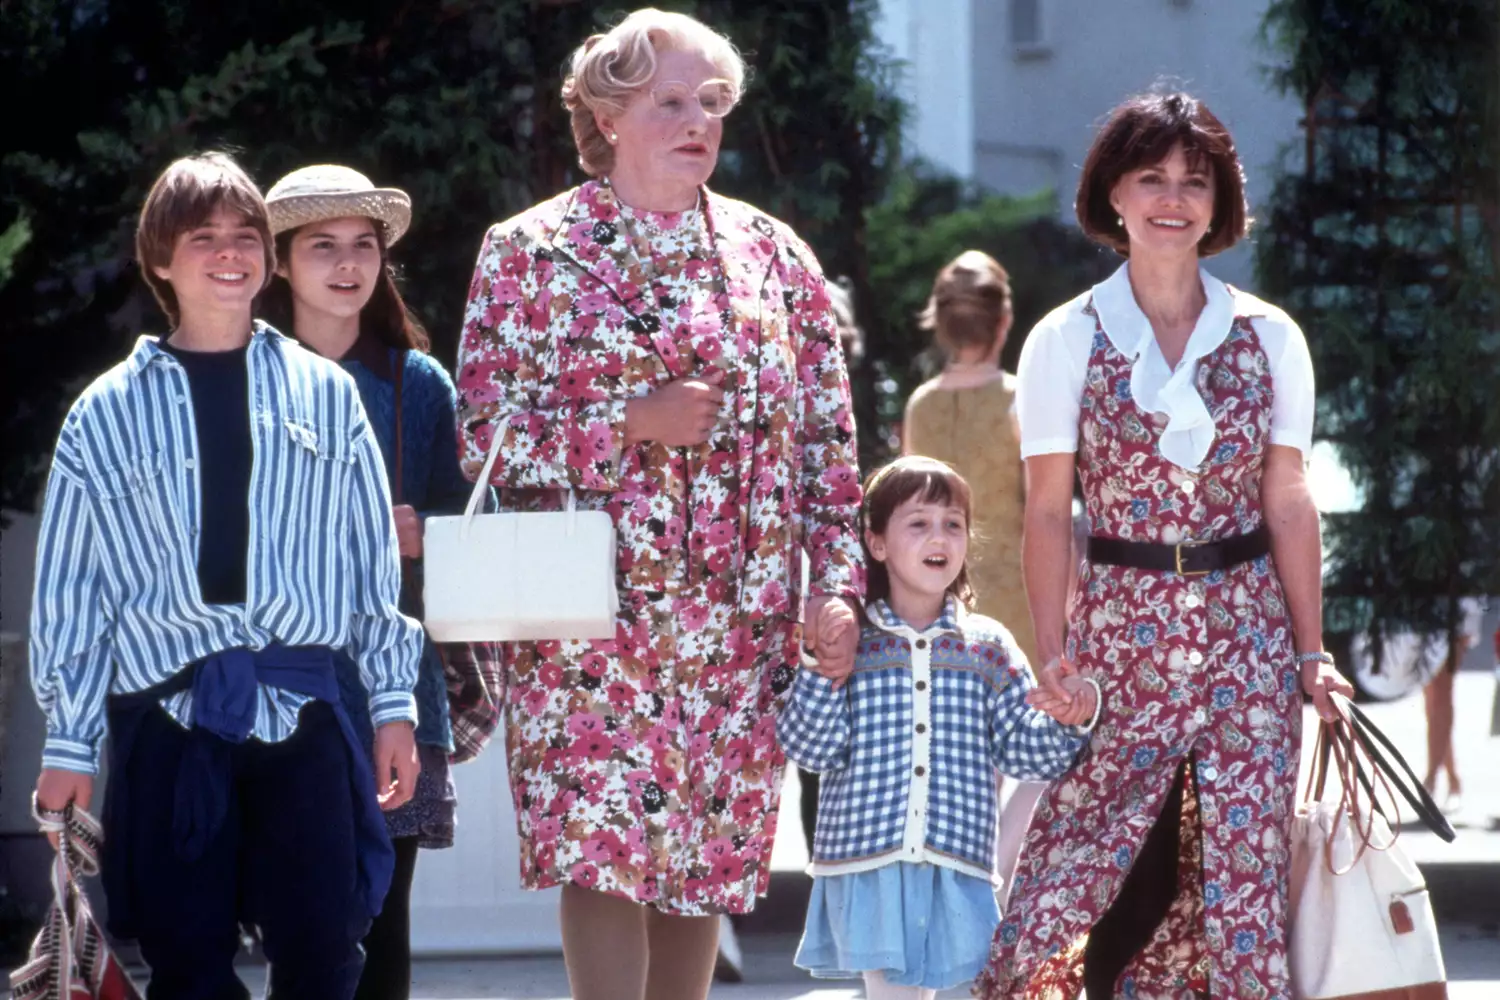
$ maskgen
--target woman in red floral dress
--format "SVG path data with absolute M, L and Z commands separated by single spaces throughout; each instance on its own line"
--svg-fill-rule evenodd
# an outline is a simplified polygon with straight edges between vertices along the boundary
M 558 506 L 565 489 L 576 489 L 580 506 L 609 511 L 617 527 L 620 617 L 611 641 L 509 643 L 507 745 L 519 829 L 523 883 L 531 889 L 562 885 L 563 947 L 575 998 L 702 997 L 712 974 L 718 914 L 747 912 L 766 889 L 784 759 L 775 739 L 775 711 L 793 676 L 799 641 L 803 551 L 810 557 L 809 622 L 828 601 L 852 601 L 862 589 L 862 559 L 855 526 L 860 497 L 847 378 L 823 276 L 810 250 L 785 226 L 749 206 L 708 191 L 726 115 L 737 101 L 745 70 L 731 43 L 690 17 L 644 9 L 578 48 L 564 91 L 583 168 L 593 179 L 490 229 L 482 247 L 468 302 L 459 356 L 461 452 L 468 475 L 477 475 L 496 435 L 502 435 L 493 481 L 511 506 Z M 838 649 L 814 642 L 825 673 L 851 666 L 857 628 Z
M 1230 135 L 1206 107 L 1186 94 L 1133 97 L 1115 110 L 1088 154 L 1075 205 L 1085 232 L 1128 259 L 1114 276 L 1050 314 L 1031 332 L 1020 362 L 1019 411 L 1028 478 L 1024 569 L 1043 673 L 1049 681 L 1076 670 L 1099 681 L 1106 701 L 1092 742 L 1071 772 L 1050 787 L 1038 806 L 989 966 L 976 984 L 976 996 L 1074 998 L 1087 981 L 1090 1000 L 1122 997 L 1282 998 L 1288 996 L 1285 923 L 1289 846 L 1299 749 L 1302 688 L 1327 715 L 1329 690 L 1350 691 L 1321 646 L 1321 536 L 1302 468 L 1311 442 L 1314 385 L 1301 330 L 1284 312 L 1211 277 L 1198 260 L 1232 246 L 1247 229 L 1243 176 Z M 1075 471 L 1083 483 L 1091 539 L 1075 596 L 1069 608 L 1070 501 Z M 1115 920 L 1096 955 L 1088 935 L 1113 909 L 1133 906 L 1128 897 L 1162 896 L 1163 906 L 1135 933 Z M 1149 844 L 1166 845 L 1165 857 L 1150 858 Z

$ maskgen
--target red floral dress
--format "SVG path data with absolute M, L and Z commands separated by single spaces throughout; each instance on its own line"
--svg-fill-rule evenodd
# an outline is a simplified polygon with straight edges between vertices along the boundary
M 507 751 L 519 832 L 522 882 L 531 889 L 572 882 L 679 914 L 746 912 L 767 886 L 784 759 L 775 739 L 775 714 L 792 678 L 800 626 L 802 551 L 810 555 L 812 592 L 853 596 L 862 590 L 862 563 L 855 526 L 860 494 L 847 380 L 823 278 L 810 251 L 783 226 L 745 205 L 704 191 L 699 212 L 670 216 L 623 212 L 607 186 L 591 182 L 489 230 L 471 288 L 459 356 L 460 450 L 466 473 L 476 477 L 497 430 L 504 434 L 493 478 L 509 507 L 556 507 L 565 488 L 577 489 L 580 506 L 609 511 L 616 524 L 620 618 L 611 641 L 508 643 Z M 726 401 L 709 442 L 697 448 L 623 444 L 625 402 L 671 380 L 712 370 L 725 372 Z
M 1112 903 L 1185 758 L 1190 767 L 1183 808 L 1178 896 L 1154 938 L 1116 984 L 1125 997 L 1279 998 L 1288 996 L 1285 931 L 1290 825 L 1294 804 L 1301 712 L 1291 628 L 1280 582 L 1268 556 L 1205 577 L 1087 564 L 1070 612 L 1068 657 L 1103 687 L 1105 706 L 1090 743 L 1074 770 L 1048 788 L 1037 808 L 989 966 L 974 987 L 985 998 L 1073 998 L 1082 988 L 1082 951 L 1089 930 Z M 1089 304 L 1096 329 L 1081 402 L 1078 460 L 1091 534 L 1152 542 L 1209 541 L 1248 532 L 1262 523 L 1260 481 L 1271 430 L 1272 382 L 1267 356 L 1249 317 L 1236 317 L 1225 340 L 1199 362 L 1195 386 L 1211 414 L 1217 437 L 1200 467 L 1187 471 L 1161 457 L 1158 444 L 1167 420 L 1136 405 L 1131 392 L 1131 360 L 1112 345 Z

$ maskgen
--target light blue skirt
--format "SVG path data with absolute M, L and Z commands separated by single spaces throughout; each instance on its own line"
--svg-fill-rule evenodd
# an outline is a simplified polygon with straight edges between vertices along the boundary
M 990 881 L 935 865 L 897 862 L 867 872 L 815 877 L 803 936 L 794 963 L 819 978 L 855 978 L 868 971 L 882 971 L 889 983 L 943 991 L 973 979 L 987 962 L 1000 913 Z

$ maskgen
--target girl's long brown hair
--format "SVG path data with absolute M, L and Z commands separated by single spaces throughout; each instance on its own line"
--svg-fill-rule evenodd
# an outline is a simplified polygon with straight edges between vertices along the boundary
M 897 508 L 909 500 L 959 507 L 964 513 L 966 532 L 972 522 L 972 493 L 969 485 L 959 473 L 944 462 L 923 456 L 904 456 L 875 471 L 866 479 L 861 514 L 861 539 L 867 563 L 866 601 L 889 599 L 890 592 L 889 574 L 884 563 L 876 560 L 869 549 L 866 533 L 884 535 L 891 517 Z M 947 590 L 968 608 L 974 599 L 965 561 L 956 578 Z
M 425 353 L 430 351 L 430 340 L 425 330 L 406 305 L 397 287 L 393 267 L 390 262 L 382 225 L 377 220 L 373 226 L 380 252 L 382 264 L 373 294 L 360 313 L 360 333 L 372 332 L 382 344 L 400 350 L 417 350 Z M 257 313 L 279 331 L 294 336 L 292 294 L 289 281 L 278 274 L 260 298 Z M 290 265 L 291 241 L 303 227 L 279 233 L 275 239 L 276 259 Z

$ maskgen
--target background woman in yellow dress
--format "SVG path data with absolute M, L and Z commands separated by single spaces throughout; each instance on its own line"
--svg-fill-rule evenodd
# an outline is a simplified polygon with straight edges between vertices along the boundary
M 1021 568 L 1021 547 L 1024 513 L 1024 474 L 1015 404 L 1015 377 L 998 366 L 1014 318 L 1009 274 L 996 260 L 981 251 L 968 249 L 940 270 L 921 320 L 947 359 L 942 373 L 917 388 L 908 401 L 904 424 L 903 451 L 942 460 L 957 470 L 973 488 L 973 528 L 968 570 L 978 613 L 997 620 L 1009 629 L 1031 664 L 1037 665 L 1033 632 Z M 1032 812 L 1044 784 L 1024 782 L 1013 791 L 1001 814 L 995 873 L 1003 880 L 1002 906 Z

